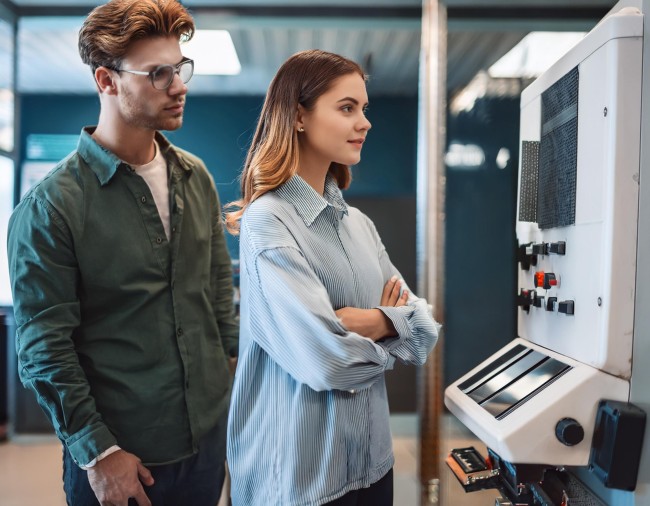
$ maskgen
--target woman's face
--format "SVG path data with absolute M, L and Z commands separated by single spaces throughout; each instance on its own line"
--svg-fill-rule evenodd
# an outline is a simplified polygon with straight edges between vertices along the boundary
M 318 164 L 328 167 L 332 161 L 346 165 L 353 165 L 359 162 L 363 143 L 371 125 L 365 116 L 368 99 L 364 80 L 358 73 L 351 73 L 338 78 L 329 90 L 318 98 L 313 109 L 309 111 L 301 110 L 296 126 L 304 128 L 304 132 L 299 132 L 301 165 L 307 164 L 311 166 Z

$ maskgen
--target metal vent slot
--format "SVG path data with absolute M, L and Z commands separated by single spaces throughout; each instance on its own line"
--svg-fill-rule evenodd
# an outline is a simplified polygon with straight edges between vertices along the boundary
M 520 187 L 519 221 L 526 222 L 537 222 L 537 217 L 538 178 L 539 162 L 539 155 L 540 141 L 522 141 L 522 161 Z
M 537 223 L 541 229 L 545 229 L 570 225 L 575 223 L 578 121 L 578 93 L 579 77 L 578 66 L 568 73 L 542 94 L 542 134 L 539 157 L 538 195 L 537 200 Z

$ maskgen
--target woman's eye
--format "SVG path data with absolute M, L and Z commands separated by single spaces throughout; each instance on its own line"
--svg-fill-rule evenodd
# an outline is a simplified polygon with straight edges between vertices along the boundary
M 351 112 L 352 110 L 352 106 L 348 105 L 346 105 L 341 108 L 342 111 L 347 112 Z

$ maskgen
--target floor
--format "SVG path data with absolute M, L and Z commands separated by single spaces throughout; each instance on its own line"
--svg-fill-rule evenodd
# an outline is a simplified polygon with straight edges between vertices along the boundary
M 66 506 L 61 484 L 61 447 L 57 439 L 52 436 L 21 435 L 11 438 L 9 442 L 0 443 L 0 506 Z M 417 468 L 418 441 L 417 436 L 417 418 L 413 415 L 395 415 L 391 419 L 396 461 L 394 469 L 395 485 L 394 506 L 417 506 L 419 495 Z M 440 501 L 436 506 L 480 506 L 493 505 L 497 494 L 493 490 L 466 494 L 446 466 L 442 466 Z M 459 447 L 475 446 L 485 455 L 485 447 L 478 441 L 451 415 L 445 415 L 442 425 L 443 429 L 443 448 L 448 449 Z

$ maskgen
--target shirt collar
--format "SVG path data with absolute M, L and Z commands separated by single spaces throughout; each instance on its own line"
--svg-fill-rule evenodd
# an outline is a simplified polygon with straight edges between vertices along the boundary
M 348 207 L 344 200 L 341 192 L 334 177 L 328 174 L 326 178 L 323 197 L 319 194 L 302 178 L 296 174 L 285 183 L 275 190 L 276 194 L 288 202 L 292 204 L 307 226 L 310 226 L 314 221 L 326 208 L 331 207 L 335 212 L 332 214 L 336 217 L 337 222 L 341 220 L 344 214 L 348 215 Z
M 95 131 L 96 127 L 84 127 L 81 132 L 78 142 L 77 151 L 96 175 L 102 186 L 108 183 L 114 176 L 117 171 L 120 167 L 130 168 L 129 165 L 121 160 L 111 152 L 96 142 L 92 137 L 92 133 Z M 189 175 L 191 172 L 191 165 L 185 158 L 160 132 L 155 132 L 155 139 L 159 146 L 161 152 L 168 164 L 179 167 Z M 176 171 L 171 170 L 172 174 Z

